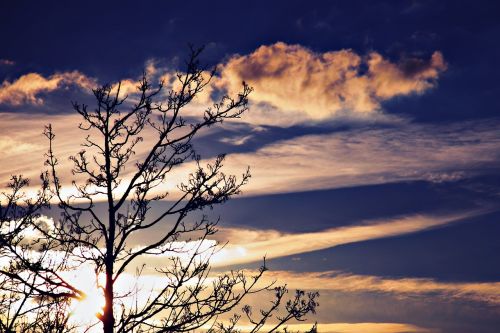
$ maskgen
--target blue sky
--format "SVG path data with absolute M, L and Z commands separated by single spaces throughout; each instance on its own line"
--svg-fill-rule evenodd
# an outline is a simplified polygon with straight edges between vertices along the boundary
M 200 135 L 195 144 L 204 160 L 227 152 L 229 171 L 240 175 L 249 164 L 253 177 L 241 196 L 211 211 L 222 218 L 219 240 L 231 242 L 227 252 L 234 260 L 215 262 L 217 269 L 258 266 L 260 256 L 267 253 L 272 274 L 296 287 L 321 289 L 320 310 L 310 321 L 318 321 L 324 332 L 496 332 L 500 324 L 500 240 L 500 129 L 499 4 L 494 1 L 219 1 L 140 1 L 63 3 L 18 1 L 0 3 L 0 149 L 0 176 L 4 184 L 10 174 L 22 173 L 35 178 L 43 166 L 43 125 L 52 121 L 61 138 L 59 149 L 62 155 L 77 152 L 71 142 L 78 122 L 69 101 L 92 101 L 88 90 L 96 84 L 121 80 L 132 86 L 144 70 L 155 79 L 168 78 L 183 65 L 188 43 L 206 46 L 202 58 L 206 64 L 220 66 L 215 88 L 233 93 L 243 79 L 254 87 L 248 112 L 240 119 Z M 213 91 L 196 102 L 193 113 L 212 101 Z M 240 247 L 248 251 L 239 257 L 232 252 Z

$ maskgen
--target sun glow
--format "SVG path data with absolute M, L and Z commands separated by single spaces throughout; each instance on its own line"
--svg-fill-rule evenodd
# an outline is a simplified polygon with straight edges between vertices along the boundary
M 90 267 L 83 266 L 77 270 L 72 272 L 70 278 L 85 295 L 80 299 L 73 301 L 70 306 L 70 320 L 75 324 L 83 326 L 86 326 L 94 324 L 98 321 L 98 315 L 102 314 L 105 304 L 105 300 L 101 283 L 102 277 L 97 278 L 96 275 Z
M 74 322 L 78 324 L 90 324 L 96 321 L 99 314 L 102 314 L 103 309 L 105 305 L 105 301 L 104 296 L 101 289 L 95 289 L 97 290 L 86 292 L 85 296 L 81 299 L 76 301 L 71 304 L 71 317 Z

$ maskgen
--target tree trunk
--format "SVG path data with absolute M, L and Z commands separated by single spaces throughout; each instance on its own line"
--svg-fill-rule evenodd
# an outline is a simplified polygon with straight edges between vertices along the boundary
M 104 292 L 105 301 L 105 305 L 102 318 L 103 326 L 103 333 L 114 333 L 114 326 L 115 322 L 113 308 L 113 272 L 112 274 L 113 268 L 113 262 L 110 266 L 106 265 L 106 284 Z
M 105 299 L 105 304 L 103 318 L 103 333 L 113 333 L 115 321 L 113 310 L 114 297 L 113 292 L 114 257 L 115 229 L 116 225 L 113 192 L 112 186 L 113 178 L 111 172 L 111 157 L 109 127 L 110 114 L 111 110 L 107 109 L 106 127 L 104 145 L 105 143 L 105 166 L 107 191 L 109 231 L 108 238 L 106 245 L 107 250 L 105 259 L 106 273 L 106 284 L 104 293 Z
M 106 275 L 106 283 L 104 293 L 105 300 L 105 304 L 102 322 L 104 327 L 103 332 L 106 333 L 113 333 L 115 321 L 113 309 L 114 299 L 113 286 L 114 262 L 113 251 L 115 228 L 114 210 L 110 207 L 110 216 L 109 221 L 110 225 L 109 232 L 109 238 L 107 244 L 107 251 L 105 259 Z

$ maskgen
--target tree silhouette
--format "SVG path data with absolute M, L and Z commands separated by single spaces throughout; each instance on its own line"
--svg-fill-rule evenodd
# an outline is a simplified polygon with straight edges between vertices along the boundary
M 48 309 L 85 297 L 85 293 L 60 273 L 77 269 L 81 264 L 91 264 L 97 276 L 105 276 L 104 283 L 98 286 L 103 292 L 106 304 L 98 317 L 104 332 L 185 332 L 202 328 L 212 333 L 236 331 L 239 320 L 243 318 L 254 326 L 252 332 L 278 330 L 291 320 L 302 320 L 317 307 L 317 294 L 300 291 L 287 300 L 287 286 L 262 285 L 259 281 L 266 270 L 265 263 L 253 276 L 240 270 L 234 270 L 213 278 L 210 274 L 209 260 L 217 250 L 217 244 L 207 239 L 215 233 L 218 220 L 213 221 L 203 211 L 238 194 L 251 177 L 248 170 L 239 177 L 223 173 L 224 155 L 220 155 L 204 166 L 193 146 L 193 140 L 201 130 L 241 116 L 246 111 L 251 88 L 243 82 L 241 92 L 233 97 L 225 95 L 200 115 L 185 114 L 186 107 L 202 92 L 216 74 L 216 69 L 208 70 L 201 67 L 198 59 L 202 49 L 191 49 L 185 71 L 177 74 L 178 88 L 164 93 L 163 82 L 152 86 L 145 73 L 138 84 L 136 98 L 132 101 L 122 94 L 121 84 L 105 85 L 93 90 L 97 107 L 91 109 L 85 104 L 73 103 L 73 108 L 81 117 L 79 129 L 87 133 L 82 150 L 69 158 L 73 163 L 73 192 L 65 194 L 54 147 L 55 133 L 49 124 L 44 132 L 49 141 L 46 163 L 49 170 L 43 177 L 43 186 L 38 203 L 29 203 L 20 217 L 2 220 L 23 222 L 24 227 L 36 230 L 36 239 L 25 241 L 18 230 L 13 230 L 13 240 L 2 238 L 2 246 L 12 260 L 9 268 L 1 272 L 16 286 L 15 291 L 26 298 L 36 297 L 39 308 Z M 114 288 L 125 272 L 135 269 L 139 276 L 142 272 L 140 260 L 146 256 L 160 256 L 165 259 L 163 267 L 157 269 L 164 283 L 141 300 L 136 285 L 125 291 Z M 47 201 L 49 182 L 52 196 L 61 210 L 61 218 L 48 225 L 38 222 L 36 213 Z M 166 201 L 169 194 L 162 186 L 173 181 L 170 177 L 174 169 L 191 162 L 195 167 L 187 180 L 177 184 L 178 195 Z M 273 299 L 268 308 L 253 312 L 251 307 L 242 303 L 244 296 L 259 292 L 273 292 Z M 153 230 L 155 238 L 141 247 L 128 245 L 131 240 Z M 64 319 L 52 319 L 47 322 L 56 322 L 57 333 L 65 323 Z M 97 201 L 105 201 L 106 212 L 97 209 Z M 161 211 L 151 209 L 153 203 L 160 203 Z M 135 155 L 138 148 L 146 147 L 146 153 Z
M 74 328 L 68 322 L 69 315 L 68 308 L 68 299 L 64 297 L 53 297 L 54 286 L 44 279 L 48 270 L 56 271 L 61 267 L 47 259 L 50 254 L 50 244 L 42 239 L 34 236 L 37 228 L 45 228 L 40 218 L 39 212 L 42 208 L 47 207 L 50 197 L 48 190 L 48 179 L 46 174 L 41 174 L 42 186 L 35 199 L 29 199 L 23 190 L 29 183 L 27 179 L 20 176 L 13 176 L 7 185 L 8 191 L 0 193 L 0 258 L 8 263 L 3 262 L 0 266 L 0 333 L 29 332 L 66 332 Z M 36 251 L 38 255 L 34 256 L 31 251 Z

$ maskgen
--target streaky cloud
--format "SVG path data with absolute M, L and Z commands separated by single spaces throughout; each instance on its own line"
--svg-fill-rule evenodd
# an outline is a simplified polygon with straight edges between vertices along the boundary
M 421 231 L 459 221 L 465 218 L 484 213 L 484 211 L 470 211 L 472 212 L 459 213 L 441 216 L 414 215 L 391 219 L 367 222 L 351 226 L 338 227 L 316 232 L 300 233 L 283 233 L 273 230 L 222 229 L 218 236 L 220 241 L 231 241 L 228 245 L 215 254 L 212 260 L 213 266 L 223 266 L 261 261 L 264 257 L 271 259 L 292 255 L 320 250 L 346 244 L 381 238 L 397 236 Z
M 500 306 L 500 282 L 445 282 L 429 278 L 415 278 L 411 277 L 397 278 L 369 275 L 360 275 L 337 271 L 313 272 L 269 271 L 266 278 L 270 281 L 286 281 L 289 287 L 310 290 L 318 289 L 348 293 L 385 293 L 392 294 L 400 298 L 413 298 L 418 297 L 425 298 L 433 296 L 445 300 L 465 300 L 485 303 L 494 306 Z
M 404 181 L 423 180 L 433 182 L 454 181 L 497 169 L 500 159 L 500 133 L 497 129 L 499 122 L 498 118 L 479 121 L 470 121 L 436 125 L 424 124 L 409 124 L 379 128 L 363 128 L 324 134 L 306 135 L 269 144 L 253 152 L 232 154 L 228 156 L 227 167 L 231 170 L 242 170 L 251 163 L 253 179 L 245 189 L 245 193 L 253 195 L 346 187 Z
M 379 128 L 360 128 L 324 134 L 306 135 L 274 142 L 250 152 L 228 154 L 225 164 L 225 172 L 229 174 L 240 174 L 250 165 L 253 178 L 244 189 L 243 195 L 255 195 L 347 187 L 405 181 L 422 180 L 433 182 L 449 182 L 496 170 L 500 160 L 500 133 L 498 129 L 499 119 L 478 120 L 436 125 L 424 124 L 409 124 Z M 47 148 L 42 132 L 45 124 L 51 123 L 56 131 L 55 150 L 61 158 L 60 172 L 68 177 L 62 177 L 63 185 L 69 186 L 71 177 L 71 164 L 66 158 L 82 149 L 79 145 L 85 134 L 75 130 L 79 121 L 78 115 L 32 115 L 20 121 L 18 113 L 0 113 L 0 147 L 4 148 L 0 161 L 2 168 L 0 175 L 1 179 L 8 179 L 11 174 L 22 174 L 33 179 L 37 178 L 43 166 L 44 154 Z M 194 166 L 187 163 L 171 171 L 172 180 L 184 181 Z M 138 144 L 135 157 L 140 160 L 145 153 L 144 147 Z M 145 141 L 153 139 L 154 133 L 145 133 Z M 176 186 L 159 190 L 169 190 L 174 194 Z

